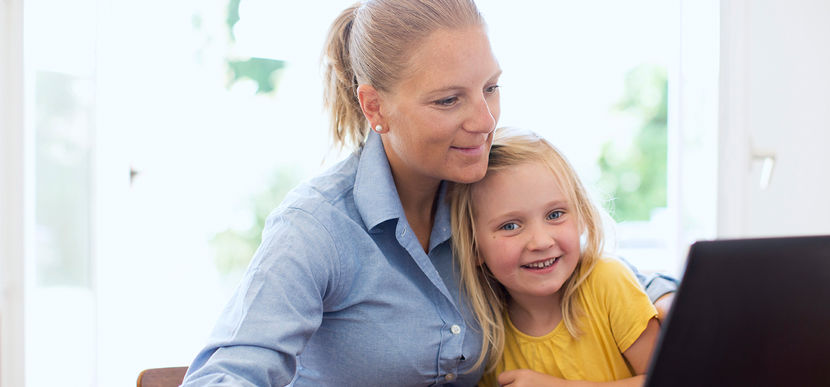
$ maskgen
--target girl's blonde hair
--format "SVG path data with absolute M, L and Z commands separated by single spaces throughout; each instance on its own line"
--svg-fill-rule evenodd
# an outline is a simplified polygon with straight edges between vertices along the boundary
M 561 301 L 563 321 L 570 334 L 575 338 L 581 334 L 576 321 L 582 310 L 577 300 L 581 285 L 590 273 L 603 251 L 603 235 L 601 214 L 566 158 L 549 142 L 532 132 L 516 129 L 502 128 L 497 130 L 491 150 L 487 174 L 507 169 L 521 164 L 534 162 L 541 163 L 549 168 L 561 190 L 566 196 L 576 216 L 581 232 L 581 256 L 572 276 L 563 284 Z M 483 364 L 488 353 L 490 357 L 487 366 L 490 371 L 501 357 L 504 349 L 504 316 L 508 293 L 482 262 L 475 235 L 476 209 L 472 200 L 472 190 L 476 183 L 468 184 L 453 184 L 450 188 L 448 195 L 451 205 L 452 240 L 455 258 L 460 269 L 462 292 L 466 295 L 483 334 L 482 351 L 474 368 Z
M 358 148 L 364 142 L 369 130 L 367 121 L 362 113 L 356 91 L 359 84 L 368 84 L 380 91 L 389 91 L 406 76 L 407 64 L 412 50 L 434 31 L 445 29 L 457 29 L 473 26 L 484 26 L 484 21 L 473 0 L 368 0 L 359 2 L 344 10 L 331 25 L 323 52 L 324 72 L 324 101 L 331 118 L 330 132 L 335 146 Z

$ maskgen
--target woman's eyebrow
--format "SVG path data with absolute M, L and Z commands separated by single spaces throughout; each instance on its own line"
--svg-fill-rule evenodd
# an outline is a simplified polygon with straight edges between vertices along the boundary
M 461 86 L 457 86 L 453 85 L 453 86 L 444 87 L 430 91 L 426 94 L 432 95 L 437 94 L 441 94 L 451 92 L 456 92 L 463 91 L 465 88 Z
M 431 95 L 433 94 L 437 94 L 450 92 L 454 92 L 465 91 L 466 87 L 458 85 L 452 85 L 443 87 L 429 91 L 427 94 Z M 488 82 L 491 82 L 496 79 L 500 77 L 502 73 L 501 68 L 488 79 Z
M 499 68 L 495 74 L 489 78 L 489 80 L 493 80 L 500 77 L 502 74 L 502 69 Z

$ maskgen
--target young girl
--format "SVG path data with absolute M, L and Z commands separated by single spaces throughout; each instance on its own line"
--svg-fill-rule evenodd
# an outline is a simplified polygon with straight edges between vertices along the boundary
M 603 239 L 600 215 L 571 166 L 551 144 L 533 133 L 501 128 L 495 138 L 485 179 L 472 184 L 456 184 L 451 190 L 453 242 L 460 269 L 462 285 L 473 306 L 478 324 L 483 332 L 483 351 L 475 366 L 487 363 L 486 373 L 479 385 L 496 386 L 589 385 L 593 382 L 610 382 L 614 385 L 641 385 L 659 329 L 656 310 L 630 270 L 619 261 L 603 256 Z

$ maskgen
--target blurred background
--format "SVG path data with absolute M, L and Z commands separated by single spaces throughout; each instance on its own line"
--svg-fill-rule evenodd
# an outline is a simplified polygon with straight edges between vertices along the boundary
M 203 344 L 258 244 L 264 219 L 289 189 L 345 156 L 330 147 L 322 104 L 320 54 L 329 22 L 352 1 L 210 0 L 160 1 L 88 0 L 19 0 L 3 3 L 3 114 L 1 207 L 3 304 L 0 343 L 0 386 L 130 386 L 143 368 L 188 365 Z M 613 220 L 611 249 L 645 271 L 681 277 L 687 246 L 695 240 L 722 237 L 830 232 L 830 206 L 812 208 L 813 216 L 791 217 L 782 202 L 796 199 L 788 189 L 815 185 L 821 189 L 799 191 L 806 202 L 819 202 L 830 190 L 820 167 L 818 144 L 828 144 L 828 76 L 803 75 L 802 83 L 788 81 L 781 74 L 822 74 L 830 65 L 830 28 L 819 22 L 830 15 L 830 6 L 820 1 L 777 2 L 657 0 L 517 1 L 479 0 L 494 50 L 504 72 L 501 80 L 502 126 L 519 126 L 542 133 L 565 153 Z M 756 96 L 777 76 L 779 91 Z M 810 112 L 806 117 L 773 112 L 780 108 Z M 792 62 L 785 59 L 805 55 L 809 60 Z

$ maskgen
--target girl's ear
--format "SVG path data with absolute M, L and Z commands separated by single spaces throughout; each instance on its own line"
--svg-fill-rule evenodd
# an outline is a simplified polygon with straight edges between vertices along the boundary
M 386 124 L 383 120 L 380 108 L 381 101 L 379 93 L 373 86 L 366 84 L 360 84 L 357 89 L 357 96 L 363 113 L 372 128 L 374 128 L 379 125 L 385 128 Z

